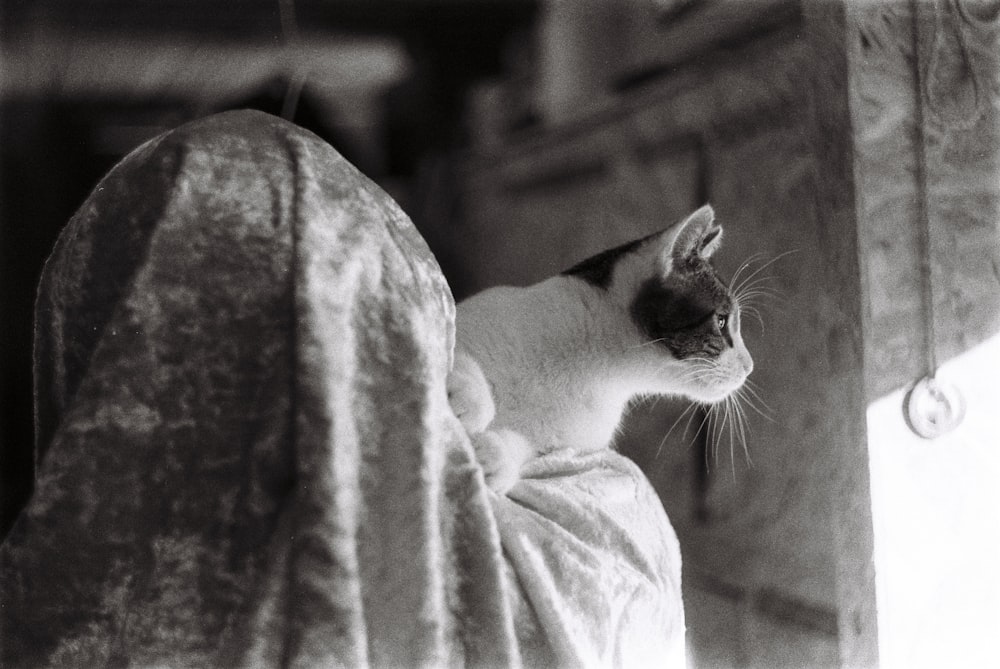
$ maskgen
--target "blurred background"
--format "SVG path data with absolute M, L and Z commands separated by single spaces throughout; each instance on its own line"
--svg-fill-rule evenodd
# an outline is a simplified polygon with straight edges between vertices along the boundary
M 738 422 L 669 400 L 635 406 L 618 446 L 644 468 L 660 495 L 682 542 L 690 662 L 693 667 L 986 666 L 1000 622 L 1000 392 L 1000 2 L 991 0 L 137 0 L 1 0 L 0 5 L 0 537 L 30 495 L 32 476 L 31 338 L 34 291 L 42 264 L 60 230 L 106 170 L 140 143 L 186 121 L 226 109 L 253 107 L 290 119 L 323 137 L 399 202 L 430 243 L 458 299 L 493 284 L 530 284 L 606 247 L 661 229 L 708 200 L 727 232 L 717 263 L 723 275 L 740 274 L 756 292 L 761 319 L 745 318 L 744 336 L 757 364 Z M 915 402 L 912 384 L 931 375 L 947 390 Z

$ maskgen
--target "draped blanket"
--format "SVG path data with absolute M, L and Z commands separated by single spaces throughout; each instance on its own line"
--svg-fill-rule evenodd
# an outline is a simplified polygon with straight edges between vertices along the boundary
M 677 541 L 653 491 L 634 465 L 610 452 L 582 457 L 552 456 L 535 461 L 507 498 L 489 493 L 462 428 L 448 407 L 445 386 L 452 351 L 454 303 L 434 258 L 407 218 L 387 196 L 318 138 L 278 119 L 254 112 L 231 112 L 183 126 L 138 148 L 103 180 L 64 231 L 43 273 L 36 311 L 36 480 L 34 496 L 0 549 L 0 662 L 5 667 L 245 667 L 646 666 L 684 659 Z

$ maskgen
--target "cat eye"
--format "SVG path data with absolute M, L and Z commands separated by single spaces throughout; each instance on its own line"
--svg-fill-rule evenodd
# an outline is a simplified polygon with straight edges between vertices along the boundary
M 728 323 L 729 317 L 727 314 L 719 314 L 717 317 L 717 323 L 720 330 L 725 330 Z

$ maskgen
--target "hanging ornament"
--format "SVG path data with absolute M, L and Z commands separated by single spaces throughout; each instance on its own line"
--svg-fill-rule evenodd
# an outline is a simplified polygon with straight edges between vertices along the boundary
M 956 386 L 941 381 L 933 376 L 928 376 L 916 381 L 904 398 L 904 416 L 909 427 L 915 434 L 926 439 L 934 439 L 955 429 L 963 420 L 966 407 L 964 398 Z
M 957 428 L 965 416 L 965 400 L 958 387 L 937 379 L 938 363 L 936 353 L 936 326 L 933 278 L 931 222 L 926 200 L 928 192 L 927 174 L 928 170 L 924 129 L 926 120 L 925 113 L 925 94 L 918 97 L 916 109 L 917 142 L 917 187 L 921 196 L 918 200 L 918 218 L 921 261 L 920 265 L 922 308 L 924 323 L 924 349 L 925 375 L 914 383 L 904 397 L 903 414 L 909 428 L 921 438 L 934 439 Z M 917 70 L 918 88 L 924 92 L 926 85 L 926 73 Z

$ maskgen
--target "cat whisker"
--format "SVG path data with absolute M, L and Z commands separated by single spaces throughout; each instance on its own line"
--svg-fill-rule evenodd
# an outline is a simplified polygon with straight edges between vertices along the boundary
M 728 431 L 731 470 L 734 483 L 736 479 L 735 452 L 735 443 L 740 443 L 749 464 L 749 457 L 747 443 L 745 420 L 739 401 L 738 392 L 726 397 L 725 409 Z
M 761 265 L 747 276 L 738 284 L 730 288 L 730 292 L 737 294 L 755 277 L 759 275 L 764 270 L 775 263 L 779 260 L 791 254 L 796 253 L 800 250 L 797 249 L 790 249 L 779 254 Z
M 706 365 L 704 366 L 692 367 L 692 368 L 685 370 L 680 374 L 679 378 L 684 379 L 688 379 L 696 377 L 706 379 L 710 378 L 716 370 L 711 366 Z
M 719 459 L 718 450 L 720 443 L 724 440 L 725 432 L 729 416 L 728 407 L 729 397 L 726 397 L 722 402 L 715 404 L 713 408 L 718 416 L 714 428 L 712 436 L 713 436 L 714 457 L 717 463 Z M 732 442 L 730 437 L 730 450 L 732 450 Z
M 682 376 L 676 379 L 678 381 L 686 385 L 693 384 L 704 386 L 710 386 L 715 385 L 719 382 L 719 377 L 717 374 L 710 372 L 706 372 L 701 374 L 695 374 Z
M 740 266 L 736 269 L 731 278 L 728 287 L 731 288 L 742 272 L 748 269 L 758 257 L 759 257 L 763 254 L 759 252 L 750 256 L 742 262 Z
M 664 436 L 657 451 L 657 456 L 671 433 L 685 416 L 687 416 L 686 420 L 680 434 L 685 435 L 690 433 L 692 423 L 698 413 L 698 408 L 704 408 L 704 405 L 698 402 L 691 402 L 677 418 Z M 707 414 L 692 435 L 690 440 L 684 446 L 689 449 L 694 443 L 703 426 L 706 424 Z
M 666 340 L 665 338 L 657 338 L 644 342 L 627 347 L 626 351 L 627 350 L 633 350 L 639 348 L 641 348 L 660 343 Z
M 740 435 L 740 439 L 743 447 L 745 458 L 749 467 L 753 468 L 753 463 L 750 457 L 748 448 L 747 439 L 750 429 L 747 417 L 741 403 L 744 399 L 741 388 L 735 395 L 733 403 L 734 409 L 738 418 Z
M 697 414 L 697 411 L 692 411 L 685 423 L 684 429 L 684 433 L 686 434 L 690 431 L 691 424 L 694 418 Z M 703 406 L 699 403 L 694 403 L 690 405 L 696 409 Z M 689 446 L 694 443 L 694 439 L 697 435 L 697 431 L 694 436 L 693 434 L 692 441 L 687 445 Z
M 756 272 L 753 277 L 745 277 L 738 285 L 733 287 L 732 294 L 740 294 L 748 290 L 756 288 L 768 288 L 777 290 L 772 284 L 779 276 L 770 273 L 766 274 L 760 274 Z
M 781 300 L 784 298 L 783 291 L 769 286 L 760 285 L 758 286 L 751 286 L 744 288 L 740 293 L 734 293 L 734 299 L 741 304 L 754 301 L 763 298 L 774 300 Z
M 751 268 L 751 267 L 755 261 L 761 258 L 765 255 L 763 252 L 758 252 L 748 257 L 734 273 L 729 282 L 728 289 L 732 292 L 733 287 L 743 272 Z
M 688 369 L 684 370 L 674 378 L 681 381 L 700 380 L 710 380 L 713 374 L 717 371 L 713 362 L 708 360 L 699 360 L 695 359 Z M 656 369 L 655 374 L 659 374 L 667 370 L 672 363 L 672 361 L 663 364 Z
M 770 422 L 774 422 L 773 416 L 776 412 L 760 395 L 757 391 L 759 386 L 748 378 L 741 389 L 747 393 L 744 398 L 748 405 L 764 418 Z M 757 406 L 757 402 L 761 404 L 763 409 Z
M 681 378 L 687 377 L 694 374 L 705 373 L 711 370 L 707 365 L 694 365 L 687 369 L 682 370 L 680 373 Z M 674 361 L 667 361 L 659 364 L 655 369 L 653 373 L 658 375 L 664 372 L 669 371 Z
M 706 451 L 706 461 L 710 453 L 713 464 L 718 462 L 717 450 L 717 441 L 715 438 L 715 427 L 717 423 L 717 417 L 714 407 L 710 407 L 707 411 L 708 421 L 704 428 L 706 431 L 706 438 L 709 442 Z
M 775 420 L 771 412 L 757 405 L 757 401 L 760 401 L 758 397 L 756 401 L 747 394 L 741 394 L 741 399 L 745 406 L 761 417 L 769 422 L 774 423 Z
M 738 439 L 737 415 L 734 409 L 733 401 L 733 396 L 731 395 L 726 398 L 726 412 L 729 423 L 728 430 L 731 467 L 734 483 L 736 479 L 735 458 L 735 443 Z
M 775 420 L 773 416 L 759 407 L 752 401 L 748 397 L 744 397 L 745 405 L 754 413 L 770 423 L 775 423 Z
M 717 362 L 712 358 L 700 356 L 696 356 L 686 359 L 687 362 L 693 366 L 704 367 L 709 367 L 714 368 Z
M 712 435 L 713 447 L 713 457 L 717 463 L 719 459 L 718 452 L 719 444 L 721 440 L 720 435 L 724 432 L 727 416 L 724 403 L 717 403 L 713 405 L 713 414 L 715 418 L 711 425 L 710 434 Z
M 759 310 L 755 307 L 748 304 L 740 304 L 740 311 L 741 315 L 745 314 L 752 317 L 757 320 L 763 334 L 765 327 L 764 320 Z
M 735 484 L 736 479 L 735 456 L 735 446 L 734 442 L 739 442 L 746 451 L 745 437 L 742 434 L 742 426 L 739 420 L 740 416 L 738 411 L 738 407 L 734 394 L 727 398 L 727 413 L 731 413 L 730 430 L 730 453 L 732 476 Z
M 758 305 L 774 301 L 779 302 L 784 300 L 783 291 L 768 284 L 776 278 L 771 275 L 760 275 L 766 268 L 792 251 L 788 251 L 771 259 L 741 278 L 742 273 L 747 270 L 753 261 L 762 254 L 756 254 L 746 261 L 734 275 L 730 282 L 729 288 L 734 300 L 740 311 L 758 322 L 763 333 L 765 329 L 765 322 Z
M 711 425 L 712 411 L 710 406 L 708 409 L 704 411 L 704 417 L 694 433 L 694 439 L 705 430 L 711 432 L 710 427 Z M 711 449 L 705 448 L 705 465 L 707 473 L 711 471 L 710 465 L 709 450 Z
M 734 300 L 741 312 L 754 308 L 776 305 L 782 305 L 787 304 L 788 300 L 782 295 L 775 293 L 759 293 L 752 295 L 735 297 Z
M 785 298 L 783 290 L 772 286 L 767 285 L 763 282 L 769 281 L 772 277 L 765 277 L 757 280 L 752 284 L 744 287 L 738 292 L 733 293 L 734 300 L 739 304 L 753 303 L 759 301 L 783 301 Z
M 708 410 L 699 429 L 705 428 L 710 436 L 711 440 L 710 448 L 706 449 L 705 460 L 706 470 L 711 471 L 711 461 L 719 462 L 719 446 L 728 439 L 733 480 L 736 481 L 735 460 L 735 450 L 737 443 L 741 446 L 748 467 L 753 468 L 754 464 L 749 454 L 748 439 L 750 432 L 750 424 L 744 406 L 750 406 L 760 412 L 744 393 L 745 385 L 726 397 L 721 401 L 708 406 Z
M 658 459 L 663 447 L 670 435 L 685 415 L 689 414 L 688 423 L 689 423 L 694 414 L 694 410 L 697 405 L 693 404 L 689 404 L 673 423 L 664 435 L 659 444 L 654 457 L 654 460 Z

